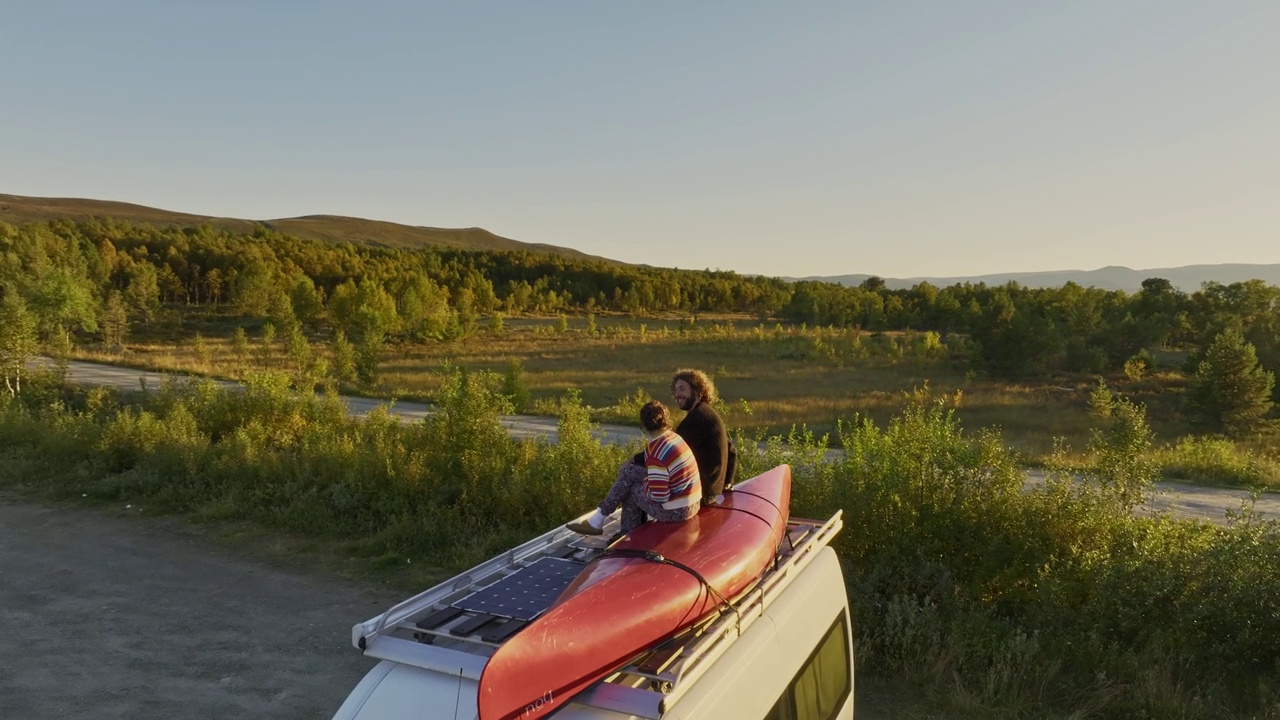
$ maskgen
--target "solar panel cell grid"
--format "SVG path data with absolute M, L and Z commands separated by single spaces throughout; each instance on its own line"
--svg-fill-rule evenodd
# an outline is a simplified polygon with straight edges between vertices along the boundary
M 541 558 L 530 565 L 502 579 L 455 602 L 453 606 L 469 611 L 524 620 L 532 620 L 547 609 L 583 568 L 581 563 L 559 558 Z

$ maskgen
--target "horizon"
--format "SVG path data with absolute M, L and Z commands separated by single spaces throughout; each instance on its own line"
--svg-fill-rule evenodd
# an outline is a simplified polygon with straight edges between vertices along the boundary
M 19 8 L 0 27 L 0 59 L 25 71 L 10 78 L 9 111 L 0 115 L 0 191 L 21 195 L 111 200 L 193 214 L 263 220 L 324 214 L 431 227 L 478 227 L 521 242 L 552 244 L 625 262 L 790 277 L 866 274 L 889 278 L 958 277 L 1120 266 L 1135 269 L 1280 262 L 1280 98 L 1268 90 L 1280 61 L 1280 5 L 1086 2 L 1059 9 L 992 1 L 962 8 L 824 4 L 789 9 L 751 3 L 633 8 L 576 2 L 537 8 L 512 3 L 442 10 L 314 3 L 299 11 L 282 4 L 235 8 L 155 6 L 135 0 L 106 7 L 71 0 Z
M 1270 268 L 1280 266 L 1280 263 L 1249 263 L 1222 262 L 1218 263 L 1194 263 L 1189 265 L 1156 267 L 1152 266 L 1135 267 L 1120 265 L 1109 265 L 1094 267 L 1068 267 L 1045 270 L 1018 270 L 995 272 L 982 272 L 969 275 L 935 275 L 893 276 L 861 272 L 824 275 L 772 275 L 765 273 L 738 273 L 744 275 L 763 275 L 788 281 L 823 280 L 853 276 L 879 277 L 891 281 L 965 280 L 1006 276 L 1031 276 L 1082 273 L 1093 273 L 1111 270 L 1138 272 L 1150 272 L 1166 270 L 1183 270 L 1202 267 L 1213 268 L 1245 266 Z M 211 219 L 219 219 L 266 223 L 312 217 L 327 217 L 379 222 L 391 222 L 378 219 L 352 216 L 340 216 L 327 213 L 314 213 L 309 215 L 266 218 L 255 218 L 228 216 L 205 216 Z M 160 208 L 101 198 L 44 197 L 24 196 L 0 192 L 0 197 L 7 196 L 39 200 L 103 202 L 135 205 L 142 208 L 178 214 L 199 215 L 175 208 Z M 473 226 L 466 228 L 442 228 L 438 226 L 413 226 L 422 228 L 456 230 L 476 229 L 491 233 L 487 228 Z M 679 267 L 674 269 L 700 271 L 715 271 L 727 269 Z M 519 238 L 506 238 L 505 239 L 519 241 Z M 634 264 L 653 265 L 641 262 Z

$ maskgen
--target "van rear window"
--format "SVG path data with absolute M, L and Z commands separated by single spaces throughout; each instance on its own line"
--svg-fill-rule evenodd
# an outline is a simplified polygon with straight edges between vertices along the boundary
M 851 691 L 851 673 L 846 614 L 842 611 L 819 645 L 765 718 L 765 720 L 832 720 L 844 705 Z

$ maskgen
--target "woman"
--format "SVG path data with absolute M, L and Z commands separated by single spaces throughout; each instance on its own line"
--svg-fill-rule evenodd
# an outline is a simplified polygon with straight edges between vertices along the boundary
M 584 521 L 569 523 L 568 529 L 586 535 L 601 535 L 606 518 L 621 504 L 621 529 L 624 534 L 640 525 L 646 516 L 661 522 L 679 522 L 693 518 L 701 507 L 702 485 L 694 455 L 686 442 L 672 430 L 669 414 L 665 406 L 657 401 L 650 401 L 639 411 L 642 430 L 648 440 L 643 456 L 643 466 L 632 460 L 623 465 L 611 489 L 594 514 Z

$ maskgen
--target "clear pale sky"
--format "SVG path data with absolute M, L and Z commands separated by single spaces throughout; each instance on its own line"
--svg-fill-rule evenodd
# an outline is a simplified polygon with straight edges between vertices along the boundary
M 120 200 L 193 213 L 260 219 L 327 213 L 444 227 L 479 226 L 520 241 L 553 243 L 629 262 L 793 276 L 871 273 L 896 277 L 1093 268 L 1113 264 L 1144 268 L 1227 262 L 1280 262 L 1280 3 L 1275 0 L 1024 2 L 502 2 L 232 2 L 18 0 L 0 15 L 0 193 Z

